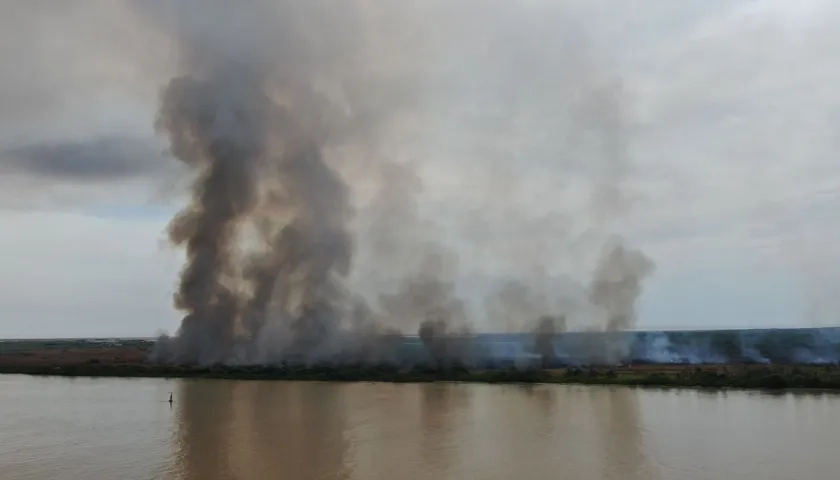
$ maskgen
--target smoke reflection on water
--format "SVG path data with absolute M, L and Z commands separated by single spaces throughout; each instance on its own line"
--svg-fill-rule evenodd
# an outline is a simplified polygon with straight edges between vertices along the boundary
M 265 382 L 184 381 L 181 385 L 178 397 L 178 422 L 179 428 L 178 455 L 184 479 L 294 478 L 303 480 L 321 478 L 341 479 L 350 478 L 350 470 L 345 458 L 348 445 L 343 435 L 346 428 L 340 401 L 341 388 L 327 384 L 280 384 Z
M 464 428 L 463 420 L 473 401 L 471 389 L 463 388 L 453 384 L 431 385 L 421 390 L 421 411 L 420 415 L 422 435 L 420 439 L 421 456 L 425 464 L 431 466 L 431 469 L 443 473 L 452 470 L 457 464 L 458 440 L 457 435 L 458 431 Z
M 179 469 L 183 472 L 185 480 L 211 478 L 226 479 L 235 477 L 230 468 L 228 454 L 231 448 L 229 433 L 232 429 L 233 418 L 234 390 L 229 388 L 219 388 L 212 382 L 186 381 L 180 385 L 176 403 L 178 410 L 178 460 L 183 463 Z
M 184 479 L 293 478 L 297 480 L 322 479 L 364 479 L 513 478 L 524 475 L 534 478 L 550 478 L 559 471 L 567 472 L 571 478 L 596 478 L 631 480 L 658 479 L 644 456 L 644 434 L 635 390 L 555 388 L 546 386 L 510 387 L 446 384 L 417 385 L 202 381 L 182 381 L 177 396 L 177 467 Z M 587 397 L 588 401 L 567 402 L 561 392 L 570 390 L 571 397 Z
M 601 465 L 604 470 L 601 478 L 648 479 L 658 478 L 656 471 L 647 461 L 644 451 L 644 428 L 641 420 L 638 393 L 628 389 L 613 389 L 606 395 L 595 395 L 595 400 L 603 403 L 599 408 L 604 415 L 598 425 L 600 429 L 605 455 L 616 460 L 611 462 L 605 462 Z

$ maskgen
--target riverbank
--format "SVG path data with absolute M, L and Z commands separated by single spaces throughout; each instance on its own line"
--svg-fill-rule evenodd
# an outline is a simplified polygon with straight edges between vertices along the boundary
M 538 370 L 495 369 L 487 370 L 411 368 L 404 369 L 388 366 L 323 366 L 319 367 L 241 366 L 218 365 L 209 367 L 158 365 L 137 362 L 115 363 L 90 362 L 55 365 L 10 362 L 0 356 L 0 374 L 21 374 L 72 377 L 124 377 L 201 378 L 251 380 L 271 380 L 414 383 L 442 382 L 505 383 L 534 383 L 718 388 L 755 389 L 807 389 L 840 390 L 840 366 L 772 366 L 738 365 L 716 366 L 656 365 Z
M 359 365 L 304 367 L 219 365 L 207 367 L 150 364 L 145 361 L 150 344 L 141 343 L 120 346 L 92 344 L 81 347 L 62 348 L 42 347 L 0 351 L 0 374 L 21 374 L 72 377 L 123 377 L 204 378 L 254 380 L 276 380 L 403 383 L 410 382 L 539 383 L 642 386 L 756 389 L 819 389 L 840 391 L 840 366 L 782 365 L 635 365 L 615 367 L 570 368 L 546 370 L 530 369 L 434 369 L 417 367 L 409 369 L 386 366 L 371 366 Z

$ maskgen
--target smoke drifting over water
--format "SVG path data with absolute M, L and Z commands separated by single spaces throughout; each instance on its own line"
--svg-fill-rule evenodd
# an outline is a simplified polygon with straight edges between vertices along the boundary
M 169 139 L 172 155 L 196 174 L 188 205 L 170 222 L 169 239 L 188 254 L 174 305 L 185 314 L 178 335 L 162 338 L 154 354 L 155 360 L 186 363 L 405 362 L 396 334 L 417 334 L 426 349 L 427 360 L 439 366 L 470 363 L 477 357 L 471 331 L 535 328 L 535 350 L 546 364 L 556 361 L 553 343 L 571 317 L 584 329 L 615 332 L 633 329 L 643 280 L 654 271 L 651 259 L 613 238 L 626 215 L 622 181 L 629 164 L 621 89 L 603 80 L 595 58 L 584 58 L 554 35 L 557 50 L 546 66 L 531 36 L 504 51 L 513 32 L 547 32 L 539 10 L 502 2 L 398 2 L 246 1 L 187 1 L 144 3 L 137 8 L 172 38 L 178 49 L 182 71 L 163 88 L 157 127 Z M 457 187 L 471 194 L 489 234 L 471 231 L 457 239 L 471 216 L 446 212 L 430 213 L 425 189 L 440 157 L 458 156 L 457 148 L 409 162 L 399 158 L 403 142 L 422 153 L 431 142 L 446 151 L 440 134 L 429 137 L 431 128 L 456 113 L 484 110 L 483 119 L 452 127 L 451 134 L 461 139 L 486 138 L 488 180 Z M 529 192 L 531 179 L 549 182 L 549 189 L 573 176 L 592 193 L 588 217 L 569 227 L 562 220 L 549 224 L 536 249 L 521 243 L 519 221 L 551 222 L 554 206 L 536 203 L 534 213 L 515 193 L 507 203 L 498 187 L 506 169 L 538 169 L 507 178 L 511 192 Z M 563 136 L 566 149 L 550 153 L 547 164 L 507 157 L 493 142 L 513 144 L 522 125 L 533 134 Z M 468 290 L 463 279 L 485 267 L 503 286 Z M 546 91 L 560 112 L 552 124 L 540 119 Z M 524 85 L 503 86 L 521 66 L 533 70 Z M 482 58 L 474 38 L 484 38 L 500 49 Z M 574 257 L 598 256 L 587 268 L 564 268 Z M 489 15 L 458 26 L 457 20 L 469 12 Z M 579 163 L 554 161 L 553 156 L 580 157 Z M 468 69 L 463 72 L 447 63 L 460 58 Z M 443 170 L 449 174 L 460 168 L 454 160 Z M 468 273 L 462 268 L 462 257 L 470 257 Z M 606 355 L 593 346 L 593 357 Z M 438 24 L 440 32 L 422 26 Z M 518 124 L 504 122 L 523 117 Z

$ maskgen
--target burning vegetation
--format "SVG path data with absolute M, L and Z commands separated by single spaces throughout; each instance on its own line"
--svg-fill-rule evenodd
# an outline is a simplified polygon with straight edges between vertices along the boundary
M 450 21 L 458 12 L 440 9 L 374 7 L 363 1 L 333 2 L 189 0 L 138 4 L 136 10 L 168 36 L 178 52 L 180 71 L 163 87 L 156 126 L 168 140 L 172 157 L 192 171 L 194 178 L 187 205 L 169 223 L 169 241 L 187 253 L 174 305 L 185 314 L 177 334 L 160 338 L 150 357 L 156 362 L 180 364 L 401 364 L 408 360 L 396 338 L 416 333 L 426 350 L 421 362 L 440 369 L 473 365 L 487 357 L 473 338 L 477 316 L 459 287 L 463 277 L 458 271 L 461 248 L 450 245 L 450 232 L 432 226 L 417 203 L 424 190 L 423 161 L 409 162 L 388 154 L 387 146 L 408 135 L 414 143 L 423 142 L 422 130 L 397 127 L 434 119 L 423 116 L 455 92 L 460 77 L 429 79 L 430 65 L 423 64 L 430 42 L 413 43 L 396 26 L 415 32 L 421 16 Z M 628 162 L 620 83 L 575 73 L 573 83 L 557 87 L 569 92 L 568 120 L 586 132 L 592 171 L 589 233 L 614 233 L 625 208 L 622 185 Z M 589 280 L 572 281 L 591 311 L 584 315 L 587 329 L 621 332 L 633 327 L 643 280 L 654 271 L 653 262 L 638 250 L 627 248 L 619 236 L 598 234 L 596 241 L 604 248 Z M 543 280 L 558 277 L 553 273 L 530 282 L 519 274 L 508 278 L 513 290 L 487 289 L 483 302 L 506 315 L 511 329 L 535 329 L 535 354 L 545 367 L 558 363 L 554 337 L 563 332 L 573 305 L 556 300 L 564 296 Z M 629 346 L 620 339 L 586 349 L 586 358 L 604 363 L 626 358 Z M 380 183 L 359 217 L 359 196 L 378 177 Z M 511 247 L 486 238 L 482 247 L 497 258 Z M 560 254 L 552 247 L 536 255 L 532 268 Z M 525 97 L 504 108 L 532 108 L 538 99 Z M 507 25 L 489 25 L 487 34 L 499 36 Z M 518 9 L 501 1 L 483 8 Z M 492 223 L 505 225 L 509 215 L 500 215 Z M 485 320 L 483 329 L 500 328 Z

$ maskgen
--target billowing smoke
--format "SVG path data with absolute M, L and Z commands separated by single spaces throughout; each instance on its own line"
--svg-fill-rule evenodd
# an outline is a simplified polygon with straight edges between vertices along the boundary
M 719 364 L 736 364 L 743 363 L 766 364 L 840 364 L 840 328 L 809 328 L 807 329 L 769 329 L 702 331 L 640 332 L 633 335 L 629 339 L 632 346 L 628 359 L 638 363 Z
M 135 7 L 174 41 L 181 70 L 162 89 L 157 128 L 169 141 L 171 154 L 196 175 L 187 206 L 170 222 L 170 242 L 187 252 L 174 304 L 185 314 L 178 334 L 160 341 L 154 355 L 158 360 L 191 363 L 404 362 L 400 335 L 418 335 L 430 362 L 439 367 L 473 364 L 488 351 L 479 352 L 474 339 L 477 330 L 534 331 L 534 348 L 545 366 L 560 362 L 555 346 L 570 322 L 584 328 L 617 333 L 634 327 L 642 280 L 654 270 L 648 257 L 611 240 L 626 212 L 625 184 L 630 166 L 623 91 L 583 48 L 559 48 L 546 64 L 540 35 L 556 35 L 557 25 L 540 20 L 541 12 L 506 2 L 345 2 L 252 0 L 234 3 L 219 0 L 151 1 Z M 560 188 L 568 177 L 591 198 L 582 218 L 569 220 L 541 197 Z M 543 136 L 561 145 L 542 151 L 535 147 L 510 158 L 503 152 L 520 139 Z M 486 157 L 484 178 L 457 160 L 461 154 Z M 625 353 L 586 348 L 594 357 L 618 361 Z M 573 33 L 555 38 L 557 46 L 575 43 Z M 483 56 L 488 41 L 494 45 L 499 58 Z M 545 95 L 553 96 L 557 111 L 545 111 Z M 554 17 L 565 18 L 562 9 L 543 7 Z M 468 208 L 448 208 L 454 195 Z M 489 14 L 485 19 L 464 15 L 478 10 Z M 511 46 L 516 33 L 532 32 Z M 586 263 L 603 246 L 602 257 Z M 407 161 L 402 149 L 413 152 Z
M 566 325 L 566 318 L 563 316 L 555 317 L 546 315 L 540 318 L 535 333 L 535 350 L 540 355 L 543 368 L 556 366 L 558 359 L 555 344 L 556 335 L 565 331 Z
M 538 362 L 551 367 L 558 366 L 614 365 L 618 362 L 637 364 L 675 364 L 690 365 L 713 364 L 787 364 L 840 365 L 840 328 L 769 329 L 702 331 L 627 331 L 623 332 L 563 331 L 561 319 L 556 318 L 553 326 L 549 316 L 538 321 L 538 326 L 533 333 L 477 334 L 473 340 L 475 350 L 478 354 L 474 359 L 474 364 L 492 366 L 516 366 L 524 364 L 534 365 Z M 539 358 L 529 358 L 522 352 L 534 352 Z
M 239 286 L 233 280 L 237 274 L 235 257 L 239 228 L 255 207 L 258 200 L 257 183 L 259 161 L 264 152 L 268 113 L 264 107 L 267 99 L 252 85 L 242 84 L 242 79 L 233 76 L 207 79 L 188 77 L 177 78 L 168 85 L 163 94 L 159 125 L 169 136 L 173 155 L 200 173 L 193 187 L 192 202 L 170 224 L 169 236 L 174 245 L 186 245 L 188 262 L 182 274 L 180 286 L 175 298 L 176 307 L 186 312 L 179 338 L 181 345 L 178 353 L 186 360 L 206 362 L 224 359 L 230 355 L 235 339 L 235 330 L 240 308 Z
M 614 335 L 615 333 L 630 330 L 636 325 L 636 303 L 642 291 L 642 280 L 654 271 L 654 264 L 639 250 L 627 249 L 617 238 L 605 246 L 594 273 L 589 289 L 589 299 L 592 304 L 600 309 L 605 319 L 604 331 L 608 334 L 602 337 L 604 343 L 600 358 L 595 357 L 599 362 L 612 363 L 627 359 L 630 347 L 625 335 Z
M 423 192 L 424 184 L 416 169 L 416 164 L 410 160 L 383 164 L 379 172 L 381 183 L 366 211 L 371 220 L 363 235 L 369 248 L 361 252 L 363 257 L 357 268 L 355 280 L 364 279 L 375 288 L 370 292 L 373 304 L 386 325 L 404 333 L 417 334 L 421 340 L 433 365 L 441 368 L 469 363 L 471 327 L 465 303 L 459 296 L 456 287 L 458 272 L 458 256 L 438 241 L 441 232 L 433 222 L 423 220 L 419 214 L 418 198 Z
M 353 211 L 344 179 L 325 161 L 323 152 L 340 116 L 326 94 L 316 88 L 321 67 L 334 67 L 337 45 L 327 45 L 323 51 L 298 28 L 321 16 L 317 5 L 307 7 L 293 2 L 260 2 L 234 7 L 224 2 L 149 3 L 149 13 L 170 27 L 179 46 L 186 73 L 170 81 L 163 91 L 157 128 L 168 136 L 173 156 L 196 171 L 190 203 L 170 224 L 169 237 L 175 246 L 185 245 L 188 256 L 174 304 L 186 314 L 177 337 L 161 355 L 176 361 L 206 363 L 241 359 L 249 362 L 261 353 L 259 336 L 265 332 L 284 333 L 279 341 L 289 356 L 305 357 L 318 350 L 337 328 L 346 301 L 342 279 L 349 274 L 352 245 L 349 223 Z M 269 318 L 284 326 L 266 329 Z M 326 42 L 348 40 L 335 33 Z
M 635 304 L 642 291 L 642 280 L 654 270 L 654 264 L 639 250 L 629 250 L 619 243 L 606 247 L 597 267 L 589 291 L 589 298 L 593 305 L 601 307 L 607 315 L 606 326 L 606 331 L 611 332 L 626 330 L 632 327 L 636 319 Z

